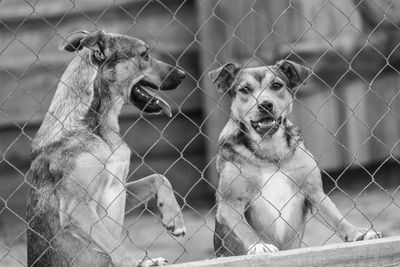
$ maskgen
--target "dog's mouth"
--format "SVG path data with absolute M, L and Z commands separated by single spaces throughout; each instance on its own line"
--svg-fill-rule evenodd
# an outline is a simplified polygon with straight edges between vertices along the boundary
M 256 132 L 263 136 L 267 134 L 270 135 L 274 134 L 279 128 L 282 121 L 282 116 L 277 119 L 275 117 L 271 116 L 266 116 L 256 121 L 250 121 L 253 128 Z
M 171 108 L 168 103 L 157 94 L 157 92 L 152 90 L 158 90 L 158 87 L 151 83 L 144 80 L 141 80 L 133 86 L 131 90 L 130 99 L 132 103 L 141 110 L 147 113 L 158 113 L 163 112 L 170 117 L 172 116 Z

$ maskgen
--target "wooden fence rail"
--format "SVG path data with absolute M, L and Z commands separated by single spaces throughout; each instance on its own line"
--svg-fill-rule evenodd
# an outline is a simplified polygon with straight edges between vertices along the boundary
M 219 258 L 208 260 L 170 265 L 176 267 L 243 267 L 241 266 L 252 267 L 273 266 L 298 267 L 321 266 L 325 267 L 344 266 L 374 267 L 381 266 L 400 266 L 400 236 L 379 239 L 349 243 L 344 243 L 328 245 L 319 247 L 313 247 L 282 251 L 275 253 L 259 255 L 251 255 Z

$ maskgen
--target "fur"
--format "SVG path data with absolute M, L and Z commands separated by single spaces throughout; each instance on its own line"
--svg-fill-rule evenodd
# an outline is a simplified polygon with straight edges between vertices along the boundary
M 152 266 L 164 265 L 166 261 L 160 258 L 142 262 L 135 260 L 121 243 L 121 234 L 126 234 L 123 225 L 125 210 L 126 195 L 134 195 L 133 206 L 139 205 L 154 197 L 162 204 L 160 208 L 164 225 L 176 236 L 183 235 L 185 231 L 181 212 L 168 180 L 160 175 L 153 175 L 130 183 L 126 182 L 130 160 L 130 150 L 119 134 L 118 116 L 124 103 L 139 104 L 130 100 L 136 85 L 144 81 L 146 85 L 167 90 L 177 87 L 184 77 L 183 72 L 143 54 L 148 48 L 143 41 L 126 36 L 106 33 L 102 31 L 91 33 L 80 31 L 69 36 L 62 48 L 67 51 L 77 51 L 78 53 L 65 70 L 51 104 L 42 124 L 33 141 L 31 171 L 32 179 L 27 209 L 27 219 L 29 226 L 27 235 L 28 251 L 28 266 L 107 266 L 111 265 Z M 142 104 L 140 108 L 147 112 L 157 112 L 162 109 L 153 104 L 152 110 Z M 166 85 L 161 83 L 162 79 L 166 81 Z
M 356 228 L 344 219 L 330 199 L 324 194 L 319 169 L 312 155 L 305 147 L 301 131 L 288 120 L 295 92 L 308 76 L 310 70 L 294 62 L 282 60 L 273 66 L 253 68 L 241 68 L 238 64 L 230 63 L 210 73 L 211 78 L 222 93 L 230 90 L 229 95 L 232 96 L 231 116 L 221 133 L 219 138 L 220 152 L 217 159 L 217 168 L 219 175 L 219 183 L 216 197 L 218 205 L 215 224 L 214 245 L 216 256 L 225 256 L 264 253 L 299 247 L 302 241 L 307 214 L 317 208 L 326 221 L 346 241 L 377 238 L 381 237 L 380 233 L 370 229 Z

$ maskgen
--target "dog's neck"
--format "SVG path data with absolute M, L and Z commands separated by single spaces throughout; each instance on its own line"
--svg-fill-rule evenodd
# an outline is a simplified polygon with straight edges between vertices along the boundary
M 89 60 L 90 52 L 85 48 L 74 58 L 68 66 L 62 77 L 45 118 L 33 142 L 33 150 L 38 149 L 51 143 L 59 141 L 67 132 L 76 131 L 89 131 L 99 136 L 112 146 L 120 144 L 122 140 L 119 135 L 118 116 L 124 103 L 122 96 L 117 96 L 115 90 L 110 90 L 108 82 L 101 79 L 95 66 Z
M 221 133 L 219 139 L 222 154 L 224 154 L 224 149 L 229 149 L 225 152 L 232 153 L 236 153 L 246 161 L 257 162 L 262 164 L 263 162 L 278 163 L 291 156 L 296 148 L 302 141 L 299 130 L 286 119 L 275 133 L 271 135 L 261 136 L 248 126 L 248 127 L 242 122 L 231 118 L 227 123 Z

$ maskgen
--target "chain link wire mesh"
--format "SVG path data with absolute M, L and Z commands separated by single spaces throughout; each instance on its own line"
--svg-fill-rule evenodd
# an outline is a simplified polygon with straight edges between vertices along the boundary
M 164 174 L 170 181 L 176 197 L 182 209 L 187 230 L 186 237 L 175 237 L 162 227 L 161 218 L 154 201 L 138 208 L 131 208 L 128 201 L 120 244 L 127 246 L 131 255 L 137 259 L 164 257 L 171 263 L 213 258 L 215 254 L 212 244 L 215 212 L 218 204 L 213 201 L 218 182 L 214 161 L 219 151 L 218 136 L 230 115 L 230 98 L 216 91 L 207 76 L 208 72 L 230 61 L 247 66 L 273 65 L 279 59 L 291 59 L 310 68 L 312 74 L 295 95 L 292 119 L 302 130 L 302 136 L 321 169 L 326 192 L 338 206 L 343 216 L 356 225 L 380 231 L 387 235 L 398 235 L 400 231 L 397 225 L 399 210 L 399 184 L 397 180 L 400 132 L 399 107 L 399 4 L 395 1 L 354 0 L 350 1 L 250 1 L 177 1 L 144 0 L 126 1 L 52 1 L 48 0 L 22 1 L 2 0 L 0 4 L 0 78 L 2 82 L 0 109 L 1 158 L 0 221 L 0 266 L 26 266 L 26 236 L 29 225 L 25 217 L 28 189 L 32 187 L 29 148 L 50 104 L 64 71 L 75 55 L 57 50 L 57 46 L 72 31 L 83 29 L 92 32 L 99 29 L 141 38 L 149 45 L 151 55 L 186 71 L 186 79 L 175 91 L 160 94 L 172 107 L 172 117 L 147 115 L 131 107 L 124 108 L 120 120 L 120 135 L 128 145 L 132 154 L 128 182 L 156 173 Z M 315 215 L 307 216 L 302 247 L 323 245 L 340 241 L 335 230 L 315 222 Z M 55 117 L 52 127 L 62 127 L 64 122 Z M 89 108 L 91 103 L 78 103 Z M 107 207 L 101 207 L 107 217 Z M 84 192 L 89 189 L 78 185 Z M 104 163 L 104 171 L 110 172 Z

